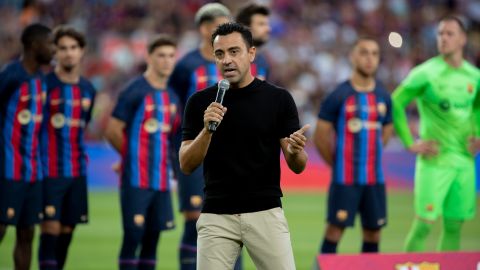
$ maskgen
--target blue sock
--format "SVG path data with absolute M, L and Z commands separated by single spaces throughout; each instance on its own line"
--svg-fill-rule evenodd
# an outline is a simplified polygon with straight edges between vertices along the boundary
M 56 247 L 56 252 L 57 266 L 59 270 L 63 269 L 66 259 L 68 250 L 72 237 L 72 233 L 61 233 L 58 239 Z
M 40 241 L 38 255 L 38 259 L 39 269 L 44 270 L 58 270 L 57 265 L 56 254 L 55 254 L 58 236 L 46 233 L 42 233 L 40 237 Z
M 156 265 L 156 260 L 157 246 L 160 234 L 160 231 L 155 231 L 147 230 L 144 234 L 142 241 L 142 246 L 140 254 L 139 266 L 138 269 L 141 270 L 154 270 Z
M 379 243 L 373 242 L 367 242 L 363 241 L 362 246 L 362 253 L 377 253 L 379 249 Z
M 337 247 L 338 243 L 336 242 L 331 241 L 325 238 L 324 239 L 321 248 L 321 253 L 323 254 L 336 253 L 337 251 Z
M 196 220 L 187 220 L 184 226 L 184 230 L 181 242 L 179 254 L 180 256 L 180 270 L 196 270 L 197 241 Z
M 236 262 L 234 266 L 234 270 L 242 270 L 243 268 L 242 255 L 240 251 L 239 257 L 238 257 Z
M 119 270 L 136 270 L 138 265 L 137 249 L 141 242 L 143 234 L 143 229 L 137 228 L 127 228 L 129 229 L 124 229 L 124 233 L 123 238 L 122 245 L 119 258 Z

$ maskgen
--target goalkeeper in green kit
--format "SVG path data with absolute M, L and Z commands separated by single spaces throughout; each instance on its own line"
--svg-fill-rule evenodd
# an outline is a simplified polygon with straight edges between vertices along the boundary
M 451 16 L 441 20 L 438 27 L 437 44 L 439 55 L 414 68 L 407 77 L 393 93 L 393 111 L 394 125 L 399 137 L 406 148 L 417 155 L 415 177 L 414 203 L 416 216 L 406 240 L 405 251 L 425 251 L 425 241 L 437 217 L 443 217 L 443 231 L 437 248 L 439 251 L 460 250 L 460 234 L 463 221 L 474 217 L 476 203 L 474 154 L 480 149 L 480 70 L 463 59 L 463 49 L 466 43 L 466 30 L 460 19 Z M 416 100 L 420 117 L 419 140 L 415 141 L 408 126 L 405 109 L 412 100 Z

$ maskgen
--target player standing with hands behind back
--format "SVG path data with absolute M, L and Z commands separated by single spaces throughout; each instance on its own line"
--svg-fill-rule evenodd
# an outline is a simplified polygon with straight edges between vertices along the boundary
M 391 112 L 391 100 L 387 91 L 375 77 L 380 58 L 379 44 L 372 38 L 359 38 L 355 44 L 350 55 L 353 71 L 350 79 L 340 84 L 326 99 L 322 104 L 314 136 L 314 141 L 322 157 L 332 167 L 332 180 L 329 188 L 327 226 L 323 242 L 320 249 L 320 253 L 336 253 L 338 244 L 346 227 L 353 226 L 357 210 L 361 215 L 363 234 L 362 252 L 379 252 L 380 230 L 387 223 L 386 210 L 386 193 L 381 163 L 382 153 L 382 148 L 387 142 L 393 131 Z
M 183 139 L 180 151 L 180 163 L 182 171 L 187 174 L 193 172 L 203 161 L 205 180 L 205 200 L 200 218 L 197 223 L 198 235 L 198 243 L 197 270 L 232 269 L 243 246 L 245 246 L 257 269 L 291 270 L 295 268 L 288 227 L 282 208 L 281 200 L 282 194 L 280 186 L 280 150 L 282 150 L 290 169 L 296 173 L 300 173 L 304 170 L 307 160 L 307 155 L 304 149 L 306 138 L 303 134 L 309 126 L 299 127 L 298 113 L 292 97 L 287 91 L 255 78 L 251 73 L 250 67 L 255 55 L 251 32 L 239 23 L 227 23 L 219 26 L 213 34 L 212 39 L 216 64 L 222 75 L 231 85 L 225 96 L 222 104 L 214 102 L 217 92 L 217 86 L 213 86 L 195 94 L 188 100 L 182 127 Z M 208 131 L 208 126 L 211 121 L 220 123 L 214 133 Z

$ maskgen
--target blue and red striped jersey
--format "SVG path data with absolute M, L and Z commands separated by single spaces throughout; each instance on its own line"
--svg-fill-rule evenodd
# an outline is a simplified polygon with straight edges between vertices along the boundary
M 47 96 L 44 117 L 45 120 L 42 126 L 41 138 L 43 169 L 45 177 L 54 178 L 69 178 L 86 176 L 87 172 L 86 166 L 87 162 L 87 158 L 84 140 L 84 131 L 87 125 L 90 120 L 96 91 L 91 83 L 84 78 L 81 77 L 77 84 L 71 84 L 62 82 L 53 71 L 46 76 Z
M 318 116 L 319 118 L 330 122 L 334 125 L 336 133 L 336 141 L 334 165 L 332 169 L 332 179 L 337 183 L 348 185 L 370 185 L 384 183 L 384 178 L 382 170 L 382 130 L 383 126 L 392 122 L 391 103 L 390 95 L 378 80 L 375 89 L 370 92 L 359 92 L 354 89 L 349 80 L 338 86 L 323 102 Z
M 269 65 L 267 60 L 264 55 L 257 52 L 256 56 L 252 64 L 251 65 L 251 74 L 256 77 L 262 80 L 267 80 L 269 75 Z
M 5 67 L 5 68 L 0 74 L 0 177 L 8 180 L 32 182 L 40 180 L 43 178 L 41 167 L 41 162 L 39 142 L 39 136 L 43 115 L 43 105 L 45 100 L 46 92 L 43 75 L 40 72 L 35 74 L 28 74 L 22 65 L 20 61 L 15 61 Z
M 179 130 L 180 120 L 179 102 L 175 93 L 169 89 L 156 89 L 149 84 L 145 77 L 141 76 L 131 82 L 121 94 L 112 115 L 125 123 L 124 138 L 124 145 L 122 151 L 122 169 L 121 184 L 138 188 L 165 191 L 170 189 L 170 179 L 173 146 L 171 142 L 173 135 Z

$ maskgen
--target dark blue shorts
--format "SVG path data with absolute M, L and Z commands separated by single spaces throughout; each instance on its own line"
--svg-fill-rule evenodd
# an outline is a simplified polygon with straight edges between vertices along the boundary
M 180 211 L 201 211 L 203 203 L 204 197 L 204 192 L 203 190 L 204 186 L 203 165 L 201 165 L 189 175 L 186 175 L 182 173 L 178 173 L 178 189 L 179 205 Z
M 42 187 L 43 183 L 40 181 L 36 181 L 32 183 L 21 181 L 15 181 L 0 179 L 0 224 L 13 225 L 19 227 L 28 227 L 40 223 L 43 217 L 42 210 Z
M 330 186 L 328 200 L 328 215 L 327 219 L 329 223 L 342 227 L 350 227 L 354 225 L 355 216 L 357 212 L 360 214 L 363 228 L 374 230 L 379 229 L 387 224 L 386 211 L 386 196 L 385 185 L 381 184 L 371 185 L 349 185 L 349 186 L 336 183 L 332 183 Z
M 65 225 L 73 225 L 81 223 L 88 223 L 88 205 L 87 184 L 86 177 L 79 177 L 77 178 L 47 178 L 44 180 L 43 193 L 43 206 L 44 220 L 52 220 L 59 221 Z
M 148 189 L 142 189 L 134 187 L 129 187 L 123 186 L 120 191 L 120 195 L 123 226 L 125 228 L 138 228 L 156 230 L 167 230 L 175 228 L 173 210 L 170 191 L 159 191 Z

